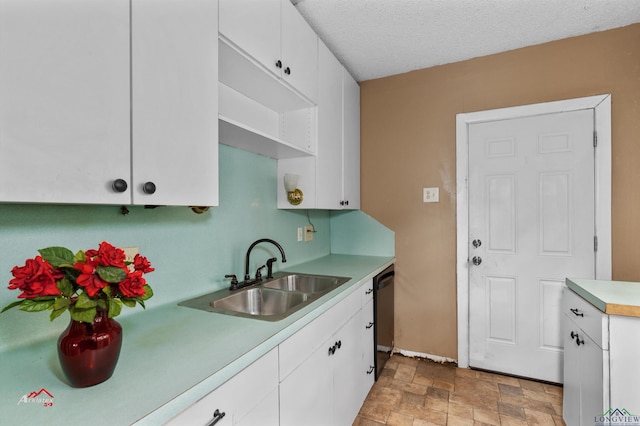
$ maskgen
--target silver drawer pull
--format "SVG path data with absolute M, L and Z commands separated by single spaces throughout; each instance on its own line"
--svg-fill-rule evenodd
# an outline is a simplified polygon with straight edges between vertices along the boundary
M 580 312 L 579 311 L 577 308 L 571 308 L 570 311 L 576 316 L 584 317 L 584 314 Z

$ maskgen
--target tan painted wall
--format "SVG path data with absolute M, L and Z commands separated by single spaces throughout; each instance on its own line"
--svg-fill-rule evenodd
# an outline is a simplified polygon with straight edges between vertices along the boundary
M 640 281 L 640 23 L 627 27 L 554 42 L 361 83 L 362 143 L 362 210 L 396 232 L 396 345 L 401 349 L 457 359 L 456 291 L 455 136 L 455 118 L 457 113 L 469 112 L 610 93 L 612 97 L 612 203 L 613 279 Z M 440 204 L 422 204 L 422 187 L 440 187 Z

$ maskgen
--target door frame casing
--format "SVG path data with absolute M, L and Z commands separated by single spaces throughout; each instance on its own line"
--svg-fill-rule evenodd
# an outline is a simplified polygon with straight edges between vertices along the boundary
M 597 134 L 597 147 L 595 153 L 595 232 L 598 238 L 598 249 L 596 255 L 596 279 L 605 280 L 611 279 L 612 270 L 611 247 L 611 94 L 580 98 L 467 113 L 456 114 L 456 166 L 457 258 L 457 309 L 458 331 L 458 367 L 463 368 L 469 367 L 469 224 L 469 205 L 468 182 L 469 158 L 468 146 L 469 142 L 469 126 L 478 123 L 589 109 L 595 109 L 595 130 Z

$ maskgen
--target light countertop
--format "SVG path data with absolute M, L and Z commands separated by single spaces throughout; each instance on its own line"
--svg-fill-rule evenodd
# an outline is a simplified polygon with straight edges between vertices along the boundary
M 1 353 L 0 372 L 0 424 L 62 425 L 89 424 L 95 425 L 162 424 L 207 394 L 256 360 L 348 295 L 361 283 L 371 278 L 394 262 L 392 257 L 332 255 L 294 266 L 286 271 L 293 272 L 353 277 L 350 281 L 281 321 L 269 322 L 202 311 L 177 305 L 178 301 L 118 319 L 123 328 L 123 345 L 116 369 L 110 380 L 92 387 L 76 389 L 69 386 L 63 376 L 58 362 L 55 339 L 47 339 Z M 51 408 L 35 403 L 18 403 L 23 395 L 45 388 L 54 398 Z
M 567 279 L 566 282 L 568 287 L 606 314 L 627 316 L 640 317 L 640 283 L 632 282 L 613 281 L 578 279 Z

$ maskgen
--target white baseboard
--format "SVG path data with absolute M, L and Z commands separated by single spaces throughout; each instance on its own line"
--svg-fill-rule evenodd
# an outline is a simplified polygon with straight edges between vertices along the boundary
M 393 353 L 398 353 L 404 356 L 411 357 L 425 358 L 439 363 L 456 363 L 457 365 L 457 360 L 451 358 L 435 355 L 417 352 L 410 351 L 396 348 L 395 347 Z

